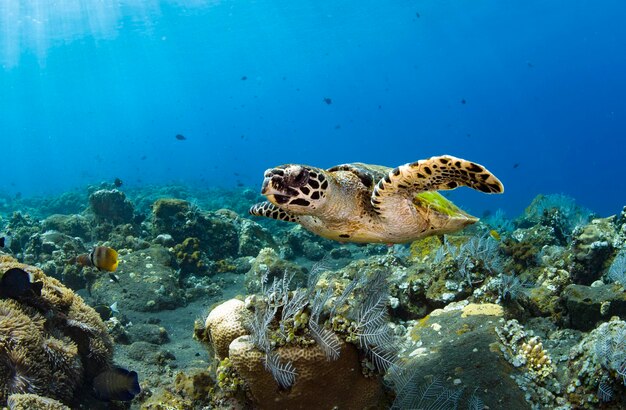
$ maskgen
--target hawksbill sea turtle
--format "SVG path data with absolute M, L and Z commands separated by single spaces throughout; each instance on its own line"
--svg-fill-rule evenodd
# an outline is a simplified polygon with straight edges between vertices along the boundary
M 293 164 L 282 165 L 265 171 L 262 192 L 269 200 L 254 205 L 248 210 L 251 214 L 299 224 L 308 230 L 323 237 L 343 242 L 372 243 L 404 243 L 428 236 L 455 232 L 479 220 L 464 212 L 436 191 L 466 186 L 487 193 L 502 193 L 504 189 L 502 183 L 482 165 L 452 156 L 444 155 L 405 164 L 393 169 L 384 166 L 355 163 L 338 165 L 326 170 L 305 165 Z

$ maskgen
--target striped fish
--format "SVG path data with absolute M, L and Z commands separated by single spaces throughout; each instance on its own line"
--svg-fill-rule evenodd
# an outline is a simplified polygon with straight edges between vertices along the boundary
M 92 384 L 95 397 L 103 401 L 131 401 L 141 390 L 138 380 L 138 375 L 135 371 L 131 371 L 118 367 L 114 367 L 98 374 L 93 380 Z

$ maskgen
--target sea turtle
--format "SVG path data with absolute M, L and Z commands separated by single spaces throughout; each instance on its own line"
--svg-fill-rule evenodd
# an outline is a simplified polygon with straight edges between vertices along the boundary
M 478 221 L 478 219 L 464 212 L 436 191 L 453 189 L 460 186 L 467 186 L 485 193 L 503 193 L 503 184 L 491 173 L 481 165 L 445 154 L 406 164 L 393 169 L 387 167 L 360 163 L 342 164 L 325 170 L 305 165 L 293 164 L 282 165 L 265 171 L 262 192 L 269 200 L 252 206 L 249 212 L 254 215 L 298 223 L 308 230 L 323 237 L 344 242 L 375 243 L 404 243 L 428 236 L 454 232 Z

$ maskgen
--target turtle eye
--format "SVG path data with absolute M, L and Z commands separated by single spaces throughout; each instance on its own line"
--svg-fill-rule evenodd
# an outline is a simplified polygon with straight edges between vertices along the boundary
M 304 169 L 302 169 L 295 175 L 293 181 L 295 185 L 300 186 L 304 185 L 307 183 L 308 179 L 308 171 Z

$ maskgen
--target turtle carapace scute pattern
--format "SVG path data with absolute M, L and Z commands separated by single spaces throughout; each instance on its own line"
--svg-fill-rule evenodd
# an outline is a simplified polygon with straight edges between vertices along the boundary
M 455 232 L 479 220 L 464 212 L 436 191 L 454 189 L 461 186 L 466 186 L 485 193 L 502 193 L 504 189 L 502 183 L 482 165 L 452 156 L 442 155 L 402 165 L 393 169 L 382 166 L 357 163 L 338 165 L 326 170 L 305 165 L 295 164 L 282 165 L 265 171 L 261 193 L 268 199 L 251 207 L 250 214 L 301 224 L 306 229 L 320 236 L 344 242 L 373 243 L 404 243 L 428 236 Z

